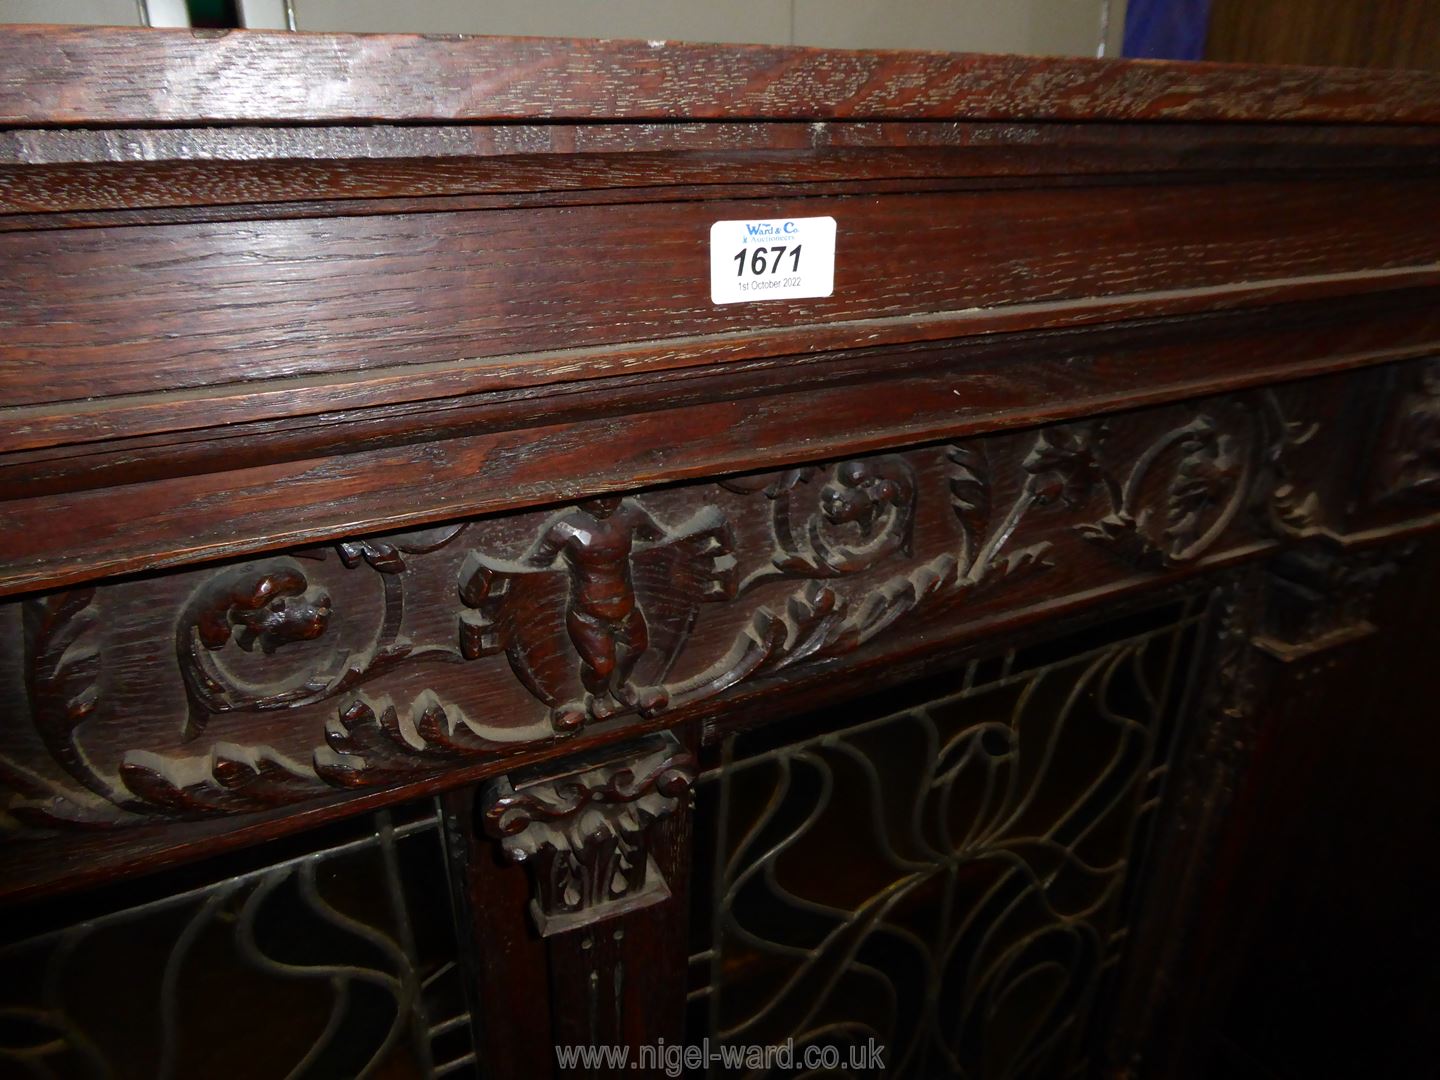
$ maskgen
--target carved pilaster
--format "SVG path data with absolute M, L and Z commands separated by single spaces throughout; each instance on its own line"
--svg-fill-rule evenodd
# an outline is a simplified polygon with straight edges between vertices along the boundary
M 1204 668 L 1206 689 L 1194 699 L 1194 715 L 1186 718 L 1186 733 L 1151 842 L 1148 871 L 1151 885 L 1131 940 L 1126 973 L 1121 977 L 1107 1040 L 1107 1075 L 1119 1077 L 1171 1075 L 1172 1055 L 1183 1040 L 1197 988 L 1186 981 L 1204 933 L 1203 900 L 1216 872 L 1218 845 L 1248 765 L 1263 711 L 1264 687 L 1259 675 L 1253 638 L 1264 609 L 1263 571 L 1253 566 L 1226 576 L 1213 593 Z
M 1392 547 L 1346 553 L 1328 547 L 1312 546 L 1288 551 L 1271 562 L 1267 579 L 1265 608 L 1261 628 L 1253 641 L 1258 649 L 1283 662 L 1292 663 L 1373 634 L 1376 628 L 1368 617 L 1379 583 L 1395 572 L 1404 552 Z
M 507 858 L 530 868 L 534 889 L 531 911 L 542 936 L 550 936 L 606 920 L 669 899 L 670 891 L 648 850 L 648 836 L 652 823 L 671 814 L 687 812 L 695 773 L 695 759 L 667 732 L 587 755 L 541 766 L 492 781 L 484 791 L 482 815 L 486 832 L 500 841 Z

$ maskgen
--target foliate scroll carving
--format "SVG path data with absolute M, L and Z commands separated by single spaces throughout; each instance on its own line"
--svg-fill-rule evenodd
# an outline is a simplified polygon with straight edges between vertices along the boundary
M 1306 397 L 1261 392 L 739 477 L 590 500 L 559 511 L 524 512 L 298 550 L 217 569 L 200 569 L 25 600 L 21 696 L 33 748 L 17 754 L 0 744 L 0 777 L 13 792 L 0 815 L 77 827 L 248 812 L 356 787 L 409 782 L 551 744 L 588 724 L 664 717 L 779 673 L 844 664 L 849 653 L 894 634 L 925 635 L 936 620 L 989 619 L 1218 555 L 1309 535 L 1322 513 L 1305 477 L 1316 473 L 1312 423 L 1288 419 L 1280 403 Z
M 250 655 L 258 648 L 266 658 L 287 646 L 323 638 L 332 619 L 332 602 L 324 591 L 311 585 L 304 571 L 287 559 L 235 568 L 216 575 L 202 584 L 177 622 L 174 647 L 190 706 L 185 729 L 187 737 L 197 737 L 215 714 L 279 709 L 323 700 L 361 682 L 369 676 L 405 658 L 409 651 L 408 643 L 396 639 L 400 601 L 398 582 L 386 584 L 385 613 L 379 641 L 364 657 L 357 657 L 344 650 L 332 650 L 318 665 L 309 657 L 292 670 L 277 661 L 243 675 L 226 655 L 229 647 Z
M 770 501 L 775 550 L 770 566 L 757 569 L 742 584 L 741 591 L 776 577 L 835 578 L 867 569 L 894 553 L 911 554 L 917 491 L 914 469 L 902 455 L 890 454 L 844 461 L 826 469 L 789 470 L 779 474 L 763 488 Z
M 1252 501 L 1258 512 L 1260 526 L 1273 535 L 1300 538 L 1325 524 L 1325 516 L 1318 493 L 1297 480 L 1293 474 L 1291 452 L 1310 444 L 1320 432 L 1321 426 L 1317 421 L 1289 417 L 1279 395 L 1274 389 L 1261 393 L 1255 415 L 1260 437 L 1260 464 L 1254 477 Z
M 51 781 L 26 763 L 0 757 L 0 780 L 13 791 L 7 811 L 20 821 L 43 828 L 104 829 L 129 820 L 127 793 L 94 765 L 79 743 L 80 728 L 97 713 L 102 701 L 100 677 L 103 666 L 98 633 L 97 590 L 83 587 L 21 601 L 25 686 L 33 728 L 47 756 L 79 787 Z
M 502 777 L 489 784 L 484 798 L 483 821 L 486 832 L 499 841 L 510 860 L 530 867 L 534 889 L 532 912 L 543 935 L 577 928 L 665 899 L 670 893 L 647 850 L 647 832 L 657 819 L 687 810 L 696 775 L 695 759 L 668 732 L 611 750 L 597 760 L 582 760 L 522 776 Z
M 25 669 L 34 725 L 52 759 L 89 790 L 106 798 L 113 794 L 113 788 L 93 770 L 76 744 L 76 731 L 95 710 L 99 699 L 98 676 L 102 662 L 92 630 L 97 619 L 94 588 L 67 591 L 25 601 L 22 610 L 26 654 Z
M 182 759 L 141 751 L 129 752 L 119 771 L 125 787 L 146 810 L 188 817 L 219 815 L 266 810 L 311 797 L 324 790 L 314 774 L 304 763 L 293 761 L 269 747 L 248 747 L 227 743 L 215 743 L 206 755 Z
M 992 456 L 984 442 L 951 446 L 948 451 L 950 504 L 963 536 L 956 571 L 956 583 L 963 589 L 973 589 L 1027 569 L 1043 569 L 1053 545 L 1049 540 L 1017 545 L 1015 538 L 1022 521 L 1031 510 L 1054 500 L 1042 473 L 1027 465 L 1047 441 L 1047 432 L 1040 433 L 1021 466 L 1026 474 L 1022 488 L 1002 515 L 996 516 Z
M 472 659 L 503 651 L 522 685 L 550 708 L 555 730 L 574 731 L 588 719 L 602 719 L 627 711 L 650 717 L 669 703 L 662 678 L 690 633 L 700 604 L 734 598 L 736 581 L 731 529 L 713 509 L 703 509 L 674 530 L 662 527 L 636 498 L 605 497 L 588 501 L 547 521 L 530 549 L 517 563 L 473 551 L 462 570 L 460 597 L 468 609 L 461 616 L 462 653 Z
M 338 644 L 331 625 L 340 617 L 326 588 L 310 580 L 318 569 L 302 566 L 301 560 L 324 564 L 328 548 L 301 549 L 291 557 L 255 562 L 220 571 L 204 580 L 187 603 L 175 625 L 175 651 L 189 704 L 185 737 L 198 738 L 214 715 L 301 707 L 341 695 L 408 659 L 454 650 L 416 649 L 403 633 L 406 557 L 440 551 L 465 531 L 468 522 L 338 543 L 339 563 L 348 570 L 365 565 L 378 572 L 379 613 L 345 612 L 347 620 L 369 617 L 375 629 L 364 646 Z M 258 652 L 262 658 L 279 657 L 262 663 L 251 659 Z M 319 645 L 310 649 L 297 648 L 313 641 Z
M 1247 489 L 1249 463 L 1235 436 L 1224 430 L 1213 416 L 1203 413 L 1146 446 L 1122 485 L 1107 484 L 1113 510 L 1095 523 L 1077 527 L 1085 538 L 1111 546 L 1118 554 L 1137 565 L 1159 567 L 1181 564 L 1193 560 L 1219 537 L 1242 506 Z M 1173 458 L 1161 494 L 1151 493 L 1151 474 L 1166 458 Z
M 142 821 L 148 815 L 192 817 L 269 809 L 315 795 L 323 787 L 307 766 L 291 761 L 269 748 L 216 743 L 206 755 L 175 758 L 142 750 L 127 751 L 114 778 L 99 771 L 77 744 L 77 731 L 102 703 L 100 684 L 101 657 L 94 641 L 96 589 L 61 593 L 25 602 L 27 670 L 35 726 L 55 761 L 89 790 L 71 793 L 36 781 L 13 784 L 32 798 L 9 808 L 16 816 L 33 824 L 97 828 Z M 266 650 L 292 633 L 305 634 L 287 621 L 283 607 L 267 607 L 277 594 L 300 595 L 304 586 L 277 574 L 257 602 L 253 592 L 244 595 L 236 610 L 199 621 L 195 631 L 204 641 L 223 642 L 233 630 Z
M 1107 452 L 1108 423 L 1089 421 L 1043 431 L 1022 466 L 1037 480 L 1036 497 L 1045 502 L 1059 501 L 1073 510 L 1089 506 L 1093 492 L 1102 492 L 1110 510 L 1103 517 L 1074 526 L 1081 537 L 1105 547 L 1137 568 L 1164 569 L 1193 562 L 1223 538 L 1242 512 L 1253 510 L 1265 533 L 1299 534 L 1319 523 L 1320 512 L 1316 493 L 1301 491 L 1288 474 L 1287 451 L 1312 439 L 1316 427 L 1289 420 L 1272 391 L 1241 407 L 1221 401 L 1149 441 L 1127 467 L 1118 454 Z
M 848 598 L 834 588 L 815 580 L 789 595 L 782 604 L 759 607 L 724 657 L 688 680 L 671 685 L 672 704 L 679 706 L 703 701 L 743 681 L 801 663 L 835 658 L 853 651 L 904 618 L 929 607 L 958 602 L 968 594 L 996 580 L 1047 567 L 1048 541 L 1025 545 L 1011 545 L 1021 521 L 1032 508 L 1042 503 L 1034 478 L 1028 478 L 1003 514 L 992 513 L 990 465 L 983 449 L 955 446 L 948 450 L 950 500 L 964 536 L 958 550 L 949 550 Z

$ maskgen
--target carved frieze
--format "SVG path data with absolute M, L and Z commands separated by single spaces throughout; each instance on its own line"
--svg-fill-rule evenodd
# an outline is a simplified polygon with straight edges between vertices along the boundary
M 0 606 L 12 623 L 0 672 L 13 720 L 0 734 L 0 773 L 10 825 L 89 828 L 257 811 L 357 787 L 398 784 L 548 746 L 584 729 L 666 718 L 779 672 L 836 670 L 856 649 L 899 649 L 970 620 L 981 623 L 1074 596 L 1097 596 L 1185 566 L 1267 550 L 1331 526 L 1322 492 L 1338 448 L 1324 439 L 1325 396 L 1282 388 L 632 494 L 595 497 L 557 510 L 526 511 L 35 597 Z
M 1369 618 L 1379 584 L 1398 571 L 1399 563 L 1407 553 L 1407 547 L 1392 545 L 1352 552 L 1339 551 L 1330 545 L 1310 544 L 1282 553 L 1268 567 L 1262 628 L 1254 643 L 1264 652 L 1289 663 L 1373 634 L 1376 628 Z

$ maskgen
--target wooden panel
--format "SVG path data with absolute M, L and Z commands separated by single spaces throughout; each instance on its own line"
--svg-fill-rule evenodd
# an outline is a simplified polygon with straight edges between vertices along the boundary
M 1440 683 L 1434 662 L 1440 633 L 1427 599 L 1440 596 L 1440 550 L 1432 541 L 1406 559 L 1403 572 L 1386 581 L 1372 616 L 1378 632 L 1294 667 L 1260 741 L 1226 837 L 1225 860 L 1214 880 L 1202 943 L 1215 943 L 1220 962 L 1207 966 L 1200 1007 L 1190 1019 L 1195 1038 L 1184 1075 L 1236 1075 L 1244 1064 L 1272 1070 L 1277 1075 L 1352 1075 L 1423 1076 L 1431 1069 L 1428 1028 L 1440 1000 L 1433 964 L 1437 949 L 1432 913 L 1439 885 L 1426 856 L 1440 812 L 1440 792 L 1432 776 L 1440 740 L 1434 720 Z M 1312 1037 L 1318 1025 L 1336 1034 L 1322 1041 Z
M 873 190 L 914 190 L 943 181 L 987 179 L 1034 186 L 1040 178 L 1187 173 L 1211 176 L 1228 169 L 1356 171 L 1437 166 L 1435 130 L 1410 125 L 1358 126 L 1258 124 L 1239 126 L 1171 123 L 1065 125 L 1006 122 L 843 122 L 536 124 L 287 128 L 31 129 L 0 131 L 0 229 L 234 218 L 392 213 L 404 209 L 478 208 L 575 202 L 715 199 L 772 192 L 800 182 Z M 341 205 L 309 206 L 316 199 Z
M 1116 956 L 1106 1070 L 1133 1076 L 1192 994 L 1200 902 L 1247 750 L 1268 722 L 1324 702 L 1333 656 L 1371 633 L 1370 596 L 1415 540 L 1440 528 L 1440 75 L 606 42 L 16 29 L 0 40 L 0 765 L 0 902 L 50 897 L 432 794 L 442 795 L 481 1065 L 500 1075 L 545 1075 L 552 1042 L 673 1040 L 679 1021 L 689 829 L 680 791 L 636 747 L 675 737 L 709 754 L 790 712 L 840 706 L 860 691 L 899 695 L 982 654 L 1003 668 L 1102 618 L 1117 626 L 1175 599 L 1209 597 L 1206 632 L 1173 785 L 1140 761 L 1162 828 L 1122 901 L 1146 908 Z M 714 219 L 834 214 L 841 224 L 834 296 L 723 308 L 709 302 L 706 245 Z M 527 876 L 475 836 L 476 815 L 537 873 L 532 929 Z M 541 817 L 508 834 L 491 810 L 533 794 Z M 1130 700 L 1102 702 L 1094 765 Z
M 775 119 L 873 118 L 1022 119 L 1143 119 L 1436 122 L 1440 117 L 1434 80 L 1351 71 L 1262 71 L 1177 64 L 1137 64 L 1120 61 L 740 46 L 713 47 L 632 41 L 581 42 L 558 39 L 195 33 L 15 27 L 0 35 L 0 124 L 148 124 L 178 122 L 532 119 L 538 112 L 553 118 L 627 119 L 714 118 Z
M 1020 191 L 427 214 L 0 235 L 1 282 L 10 300 L 0 318 L 0 384 L 10 405 L 502 354 L 508 352 L 1022 303 L 1432 263 L 1440 246 L 1440 219 L 1428 212 L 1440 196 L 1440 181 L 1397 179 L 1377 182 L 1245 183 Z M 827 299 L 716 307 L 709 299 L 708 225 L 722 219 L 828 215 L 839 221 L 835 294 Z
M 1440 3 L 1435 0 L 1213 0 L 1205 52 L 1207 59 L 1231 62 L 1278 64 L 1336 65 L 1363 68 L 1440 70 Z
M 1126 320 L 1131 335 L 1157 320 L 1228 312 L 1237 325 L 1292 325 L 1295 310 L 1311 311 L 1308 321 L 1328 321 L 1340 314 L 1362 322 L 1379 310 L 1390 314 L 1426 303 L 1424 289 L 1440 284 L 1440 266 L 1305 276 L 1203 288 L 1129 294 L 1122 297 L 1006 305 L 995 308 L 817 324 L 680 339 L 383 368 L 322 381 L 301 377 L 223 385 L 180 395 L 161 392 L 0 408 L 0 450 L 13 453 L 8 459 L 24 470 L 3 466 L 5 492 L 48 490 L 49 464 L 78 444 L 102 442 L 135 464 L 160 436 L 171 446 L 202 442 L 208 430 L 222 425 L 229 436 L 292 430 L 308 416 L 373 409 L 372 418 L 392 418 L 400 412 L 392 406 L 412 404 L 430 414 L 426 422 L 437 423 L 439 412 L 459 413 L 480 401 L 519 391 L 546 393 L 565 384 L 618 376 L 657 376 L 707 366 L 779 358 L 782 364 L 809 363 L 808 356 L 843 353 L 858 340 L 875 349 L 931 343 L 1099 325 Z M 1371 344 L 1392 347 L 1407 339 L 1398 320 Z M 84 468 L 90 476 L 105 468 L 97 455 Z M 1197 355 L 1196 363 L 1206 367 L 1219 358 Z

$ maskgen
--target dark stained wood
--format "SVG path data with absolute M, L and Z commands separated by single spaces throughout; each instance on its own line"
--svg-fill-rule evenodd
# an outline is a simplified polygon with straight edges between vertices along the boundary
M 293 418 L 420 402 L 432 423 L 436 413 L 477 404 L 491 391 L 529 390 L 618 376 L 657 375 L 691 368 L 776 357 L 800 363 L 807 354 L 839 353 L 861 341 L 869 347 L 896 346 L 1040 330 L 1162 319 L 1264 306 L 1269 313 L 1278 305 L 1323 298 L 1332 302 L 1313 308 L 1308 320 L 1342 311 L 1356 319 L 1364 305 L 1345 300 L 1372 294 L 1383 303 L 1422 295 L 1405 291 L 1440 283 L 1440 269 L 1400 268 L 1128 295 L 1120 299 L 1088 298 L 933 314 L 809 324 L 769 330 L 505 356 L 381 369 L 318 380 L 301 377 L 228 384 L 177 394 L 165 391 L 0 409 L 0 450 L 13 451 L 103 442 L 128 451 L 148 444 L 122 438 L 165 435 L 172 444 L 196 441 L 218 424 L 235 433 L 247 422 L 283 419 L 268 426 L 271 431 L 295 426 Z M 26 476 L 41 479 L 35 464 L 48 456 L 16 455 L 12 460 L 26 463 Z M 378 418 L 395 412 L 350 413 Z
M 581 502 L 570 508 L 517 512 L 436 528 L 30 596 L 9 602 L 6 663 L 31 722 L 8 731 L 0 748 L 19 796 L 10 813 L 27 826 L 11 843 L 9 889 L 53 887 L 30 847 L 57 828 L 88 849 L 86 831 L 103 834 L 98 862 L 126 857 L 126 834 L 167 818 L 178 841 L 187 822 L 329 802 L 335 792 L 383 789 L 395 800 L 514 767 L 519 755 L 557 755 L 641 728 L 681 723 L 809 679 L 862 681 L 875 663 L 895 663 L 967 639 L 1310 542 L 1362 547 L 1440 526 L 1428 420 L 1436 406 L 1434 361 L 1416 362 L 1031 429 Z M 1385 386 L 1379 417 L 1368 387 Z
M 1226 972 L 1204 966 L 1234 920 L 1239 845 L 1260 802 L 1240 792 L 1250 751 L 1328 707 L 1330 680 L 1386 623 L 1402 635 L 1434 606 L 1373 605 L 1375 590 L 1440 523 L 1440 82 L 1420 74 L 639 43 L 0 29 L 0 705 L 0 899 L 34 901 L 434 794 L 442 799 L 462 953 L 481 1063 L 498 1077 L 551 1075 L 554 1044 L 680 1039 L 691 857 L 690 757 L 793 713 L 827 708 L 931 676 L 1182 596 L 1212 611 L 1194 671 L 1208 683 L 1181 716 L 1183 773 L 1157 794 L 1158 841 L 1136 850 L 1134 933 L 1114 968 L 1112 1030 L 1094 1033 L 1108 1075 L 1162 1074 L 1207 1038 Z M 708 294 L 707 233 L 714 220 L 825 214 L 840 223 L 833 296 L 717 307 Z
M 1420 1076 L 1426 1071 L 1425 1014 L 1435 1000 L 1435 986 L 1426 973 L 1436 945 L 1422 913 L 1440 890 L 1434 869 L 1413 857 L 1434 816 L 1430 716 L 1436 684 L 1426 659 L 1436 645 L 1432 618 L 1412 618 L 1416 597 L 1434 597 L 1439 564 L 1433 538 L 1345 558 L 1318 551 L 1278 558 L 1228 609 L 1260 633 L 1231 633 L 1221 694 L 1208 705 L 1230 713 L 1197 758 L 1220 762 L 1219 770 L 1195 769 L 1170 832 L 1170 860 L 1195 879 L 1186 890 L 1174 870 L 1157 882 L 1166 897 L 1189 897 L 1179 919 L 1156 912 L 1159 934 L 1144 947 L 1147 964 L 1138 964 L 1114 1051 L 1117 1062 L 1144 1063 L 1142 1074 L 1194 1078 L 1367 1072 Z M 1204 837 L 1199 858 L 1181 859 L 1175 851 Z M 1313 1039 L 1315 1018 L 1323 1017 L 1331 1038 Z M 1377 681 L 1376 671 L 1405 674 Z
M 1187 1020 L 1193 1035 L 1173 1075 L 1210 1076 L 1248 1067 L 1315 1075 L 1371 1072 L 1394 1076 L 1422 1076 L 1431 1067 L 1424 1032 L 1440 998 L 1432 972 L 1437 944 L 1429 913 L 1440 894 L 1440 876 L 1424 856 L 1440 811 L 1440 790 L 1434 782 L 1437 739 L 1435 723 L 1437 624 L 1431 617 L 1412 618 L 1416 598 L 1440 595 L 1440 549 L 1432 541 L 1406 555 L 1402 572 L 1390 576 L 1370 612 L 1375 631 L 1278 668 L 1289 698 L 1274 708 L 1224 838 L 1212 902 L 1200 929 L 1200 948 L 1219 943 L 1220 962 L 1206 965 Z M 1333 1039 L 1313 1040 L 1316 1022 L 1336 1033 Z M 1376 672 L 1405 672 L 1404 678 L 1374 678 Z
M 0 260 L 9 302 L 0 318 L 0 373 L 7 405 L 183 389 L 228 381 L 296 377 L 547 349 L 1036 302 L 1375 269 L 1433 266 L 1440 224 L 1429 211 L 1440 196 L 1440 180 L 1419 179 L 1095 188 L 747 201 L 710 204 L 658 203 L 637 207 L 586 207 L 2 234 Z M 826 299 L 717 307 L 709 302 L 707 231 L 715 219 L 821 216 L 842 218 L 835 295 Z M 66 278 L 65 319 L 58 319 L 40 267 Z
M 443 797 L 452 880 L 452 892 L 457 902 L 457 924 L 465 940 L 462 961 L 468 979 L 475 1044 L 484 1048 L 489 1074 L 498 1077 L 546 1076 L 554 1068 L 552 1011 L 546 947 L 527 914 L 532 887 L 523 869 L 508 864 L 498 844 L 486 837 L 478 820 L 474 787 L 451 791 Z
M 1124 177 L 1139 183 L 1186 173 L 1210 175 L 1226 169 L 1345 172 L 1434 167 L 1438 153 L 1431 129 L 1413 126 L 1350 127 L 1262 124 L 1234 127 L 1185 123 L 1055 125 L 1000 121 L 999 122 L 637 123 L 470 126 L 273 128 L 33 129 L 0 132 L 0 230 L 287 216 L 324 216 L 587 202 L 636 202 L 663 196 L 669 200 L 701 200 L 761 194 L 802 183 L 857 190 L 918 190 L 929 184 L 1052 185 L 1062 178 Z
M 1385 69 L 1440 70 L 1440 4 L 1435 0 L 1213 0 L 1205 51 L 1208 60 L 1248 63 L 1325 65 Z
M 0 45 L 0 122 L 9 125 L 489 120 L 548 118 L 624 119 L 1074 119 L 1269 120 L 1316 122 L 1437 122 L 1436 81 L 1425 76 L 1330 70 L 1262 71 L 1237 67 L 1079 59 L 825 50 L 766 46 L 707 46 L 638 41 L 578 42 L 564 39 L 171 32 L 21 26 L 5 29 Z
M 957 352 L 944 348 L 915 353 L 843 355 L 827 361 L 736 364 L 722 374 L 656 386 L 647 380 L 622 381 L 619 387 L 571 385 L 563 396 L 484 405 L 451 428 L 423 416 L 397 421 L 416 433 L 393 441 L 379 419 L 359 438 L 322 415 L 272 458 L 244 437 L 189 449 L 168 438 L 146 455 L 156 466 L 141 466 L 133 449 L 115 459 L 84 455 L 62 467 L 61 481 L 35 460 L 17 465 L 5 511 L 14 523 L 2 593 L 91 577 L 450 519 L 462 514 L 563 500 L 594 492 L 815 460 L 843 450 L 861 451 L 964 435 L 1396 360 L 1433 351 L 1440 335 L 1433 299 L 1422 292 L 1369 319 L 1339 304 L 1257 314 L 1244 336 L 1232 323 L 1137 326 L 1129 342 L 1112 343 L 1109 331 L 1095 330 L 1095 339 L 1004 338 Z M 403 483 L 416 488 L 399 504 L 393 493 Z M 140 470 L 164 469 L 156 480 Z

